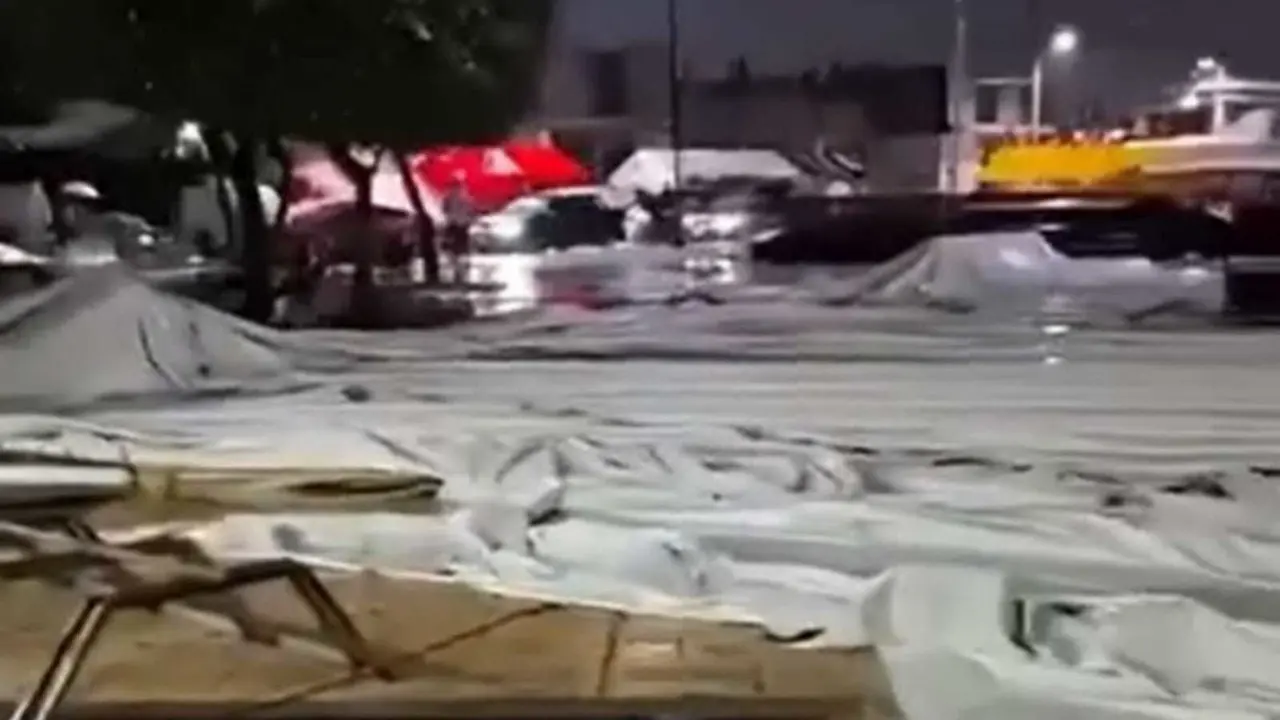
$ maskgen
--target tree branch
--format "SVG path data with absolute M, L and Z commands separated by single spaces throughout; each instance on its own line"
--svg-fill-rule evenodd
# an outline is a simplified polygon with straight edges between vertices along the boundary
M 340 143 L 327 143 L 325 147 L 327 153 L 335 164 L 353 183 L 358 184 L 366 181 L 376 170 L 385 150 L 379 147 L 375 151 L 372 163 L 367 165 L 359 161 L 351 152 L 351 145 Z
M 430 283 L 437 283 L 440 278 L 439 256 L 435 225 L 426 208 L 419 184 L 414 177 L 409 161 L 403 152 L 395 151 L 393 155 L 405 191 L 414 210 L 418 236 L 418 249 L 425 267 L 426 280 Z

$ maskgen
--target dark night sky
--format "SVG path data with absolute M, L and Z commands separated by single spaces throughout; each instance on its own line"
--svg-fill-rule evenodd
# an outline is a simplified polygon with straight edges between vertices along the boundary
M 968 0 L 973 66 L 980 75 L 1027 73 L 1035 49 L 1057 23 L 1070 23 L 1081 29 L 1085 44 L 1070 73 L 1063 73 L 1082 95 L 1094 96 L 1113 106 L 1151 99 L 1160 87 L 1184 78 L 1197 57 L 1210 54 L 1224 59 L 1235 74 L 1280 79 L 1280 0 Z M 945 61 L 950 49 L 952 0 L 678 0 L 689 55 L 699 68 L 718 68 L 733 55 L 745 53 L 755 67 L 785 67 L 842 60 L 848 62 L 875 60 L 886 62 Z M 664 1 L 564 0 L 569 35 L 582 45 L 614 45 L 629 40 L 664 38 Z

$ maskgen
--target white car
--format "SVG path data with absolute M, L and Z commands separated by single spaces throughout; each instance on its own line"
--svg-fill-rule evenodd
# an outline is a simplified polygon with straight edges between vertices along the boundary
M 690 285 L 724 285 L 741 281 L 743 262 L 733 247 L 710 244 L 687 248 L 637 243 L 625 239 L 620 206 L 605 187 L 567 188 L 518 199 L 499 211 L 478 219 L 471 229 L 472 253 L 466 260 L 465 277 L 474 290 L 471 297 L 479 315 L 490 316 L 530 310 L 550 304 L 569 304 L 594 307 L 633 303 L 661 302 L 688 290 Z
M 483 252 L 514 249 L 537 251 L 572 245 L 600 245 L 623 239 L 622 219 L 624 211 L 621 204 L 614 204 L 608 189 L 598 186 L 580 186 L 552 190 L 519 198 L 497 211 L 480 217 L 472 225 L 470 231 L 473 246 Z

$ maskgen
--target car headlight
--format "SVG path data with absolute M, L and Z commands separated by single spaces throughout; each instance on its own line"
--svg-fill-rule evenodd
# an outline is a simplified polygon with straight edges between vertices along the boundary
M 496 217 L 484 220 L 473 226 L 470 232 L 473 237 L 480 236 L 490 236 L 500 240 L 516 240 L 524 233 L 524 224 L 519 219 L 507 217 Z
M 696 237 L 726 238 L 739 234 L 747 228 L 749 221 L 748 215 L 737 213 L 693 213 L 685 216 L 683 223 L 686 233 Z
M 735 235 L 745 230 L 748 224 L 748 216 L 740 214 L 719 214 L 711 217 L 709 221 L 709 228 L 712 233 L 719 236 L 730 236 Z
M 683 263 L 684 270 L 691 278 L 702 280 L 728 278 L 734 274 L 733 262 L 728 258 L 717 256 L 697 256 L 686 258 Z
M 681 223 L 686 233 L 694 235 L 700 235 L 708 231 L 710 227 L 710 216 L 704 213 L 686 213 L 681 216 Z

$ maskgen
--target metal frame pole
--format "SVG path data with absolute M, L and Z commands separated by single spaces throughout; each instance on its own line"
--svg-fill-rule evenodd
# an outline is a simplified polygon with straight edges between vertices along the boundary
M 667 0 L 668 70 L 669 117 L 670 142 L 673 153 L 672 180 L 674 189 L 679 189 L 682 184 L 682 164 L 681 151 L 684 145 L 682 72 L 680 67 L 682 50 L 679 16 L 678 0 Z
M 970 81 L 968 70 L 968 9 L 966 0 L 953 0 L 953 42 L 950 73 L 951 86 L 949 108 L 951 126 L 945 179 L 946 191 L 959 192 L 962 188 L 961 178 L 967 134 L 972 129 L 968 127 L 966 106 L 969 101 Z
M 683 80 L 681 69 L 682 46 L 680 29 L 678 0 L 667 0 L 666 9 L 668 52 L 669 128 L 672 159 L 671 171 L 672 195 L 675 205 L 671 210 L 675 226 L 674 230 L 676 243 L 684 244 L 685 234 L 683 212 L 683 203 L 677 194 L 683 185 L 684 116 Z
M 1039 139 L 1043 126 L 1044 78 L 1044 55 L 1040 52 L 1034 62 L 1030 81 L 1031 85 L 1031 128 L 1034 139 Z

